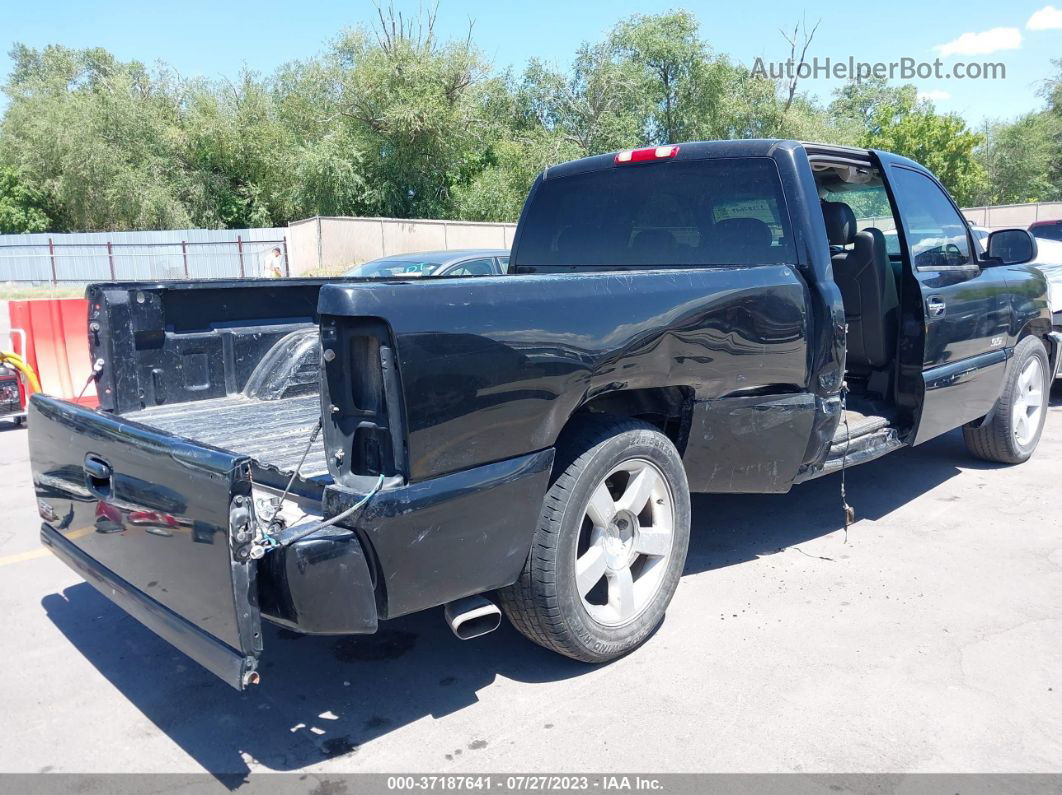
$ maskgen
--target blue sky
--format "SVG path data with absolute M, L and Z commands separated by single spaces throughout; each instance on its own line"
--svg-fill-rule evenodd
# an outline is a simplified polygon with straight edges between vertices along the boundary
M 614 23 L 638 13 L 654 13 L 678 7 L 692 11 L 700 19 L 702 35 L 713 48 L 751 66 L 757 57 L 783 61 L 788 48 L 777 28 L 790 28 L 802 12 L 809 24 L 822 19 L 811 53 L 822 59 L 886 62 L 906 57 L 930 62 L 940 54 L 947 70 L 955 61 L 1000 62 L 1006 65 L 1006 80 L 911 80 L 934 97 L 939 110 L 960 112 L 973 126 L 988 118 L 1010 118 L 1043 105 L 1036 93 L 1038 83 L 1052 73 L 1050 58 L 1062 56 L 1062 0 L 1053 7 L 1044 2 L 968 2 L 948 8 L 920 0 L 892 0 L 886 3 L 827 2 L 801 7 L 788 0 L 748 2 L 656 2 L 652 0 L 542 0 L 514 3 L 485 0 L 441 0 L 438 27 L 445 36 L 464 36 L 470 18 L 475 21 L 474 39 L 498 68 L 521 68 L 530 57 L 539 57 L 562 67 L 582 40 L 600 40 Z M 167 62 L 185 76 L 232 76 L 244 65 L 267 73 L 281 63 L 314 55 L 344 27 L 372 22 L 376 12 L 371 2 L 332 0 L 229 2 L 190 0 L 152 4 L 114 0 L 107 2 L 8 2 L 2 13 L 0 72 L 9 72 L 8 48 L 17 40 L 36 47 L 56 42 L 72 47 L 103 46 L 123 59 Z M 804 84 L 824 99 L 843 81 L 819 79 Z M 418 3 L 399 0 L 396 7 L 415 13 Z M 876 16 L 860 19 L 859 8 L 878 9 Z

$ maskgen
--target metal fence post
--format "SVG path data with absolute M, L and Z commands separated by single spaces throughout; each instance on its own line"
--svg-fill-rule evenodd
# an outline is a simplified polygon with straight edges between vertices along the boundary
M 187 242 L 182 239 L 181 245 L 183 264 L 184 278 L 189 278 L 188 258 L 187 253 Z
M 282 242 L 283 249 L 284 265 L 284 273 L 285 277 L 290 277 L 290 267 L 288 255 L 288 249 L 287 240 L 285 237 Z
M 245 273 L 243 251 L 243 246 L 242 235 L 237 235 L 237 242 L 239 261 L 239 274 L 241 279 L 245 278 Z
M 57 284 L 57 274 L 55 248 L 53 240 L 50 236 L 48 242 L 51 267 L 51 281 L 53 285 Z
M 109 263 L 110 277 L 111 281 L 117 281 L 116 276 L 116 271 L 114 259 L 112 242 L 108 239 L 107 246 L 107 251 Z

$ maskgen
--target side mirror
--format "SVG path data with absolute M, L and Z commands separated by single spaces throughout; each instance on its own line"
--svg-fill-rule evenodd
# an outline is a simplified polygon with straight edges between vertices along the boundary
M 998 260 L 1000 264 L 1011 265 L 1027 263 L 1037 258 L 1038 250 L 1037 243 L 1034 236 L 1024 229 L 1014 228 L 998 230 L 990 233 L 987 242 L 987 252 L 989 257 Z

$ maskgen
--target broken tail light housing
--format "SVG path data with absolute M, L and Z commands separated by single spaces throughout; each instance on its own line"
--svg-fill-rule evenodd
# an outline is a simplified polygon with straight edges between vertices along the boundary
M 666 146 L 649 147 L 620 151 L 615 156 L 614 161 L 616 165 L 631 163 L 664 160 L 672 158 L 679 152 L 679 145 L 664 145 Z

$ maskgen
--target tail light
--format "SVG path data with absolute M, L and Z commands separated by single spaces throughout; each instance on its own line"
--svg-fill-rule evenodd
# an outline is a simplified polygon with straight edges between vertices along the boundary
M 679 152 L 679 145 L 666 145 L 664 146 L 650 147 L 621 151 L 616 154 L 614 160 L 615 164 L 621 164 L 661 160 L 672 158 Z

